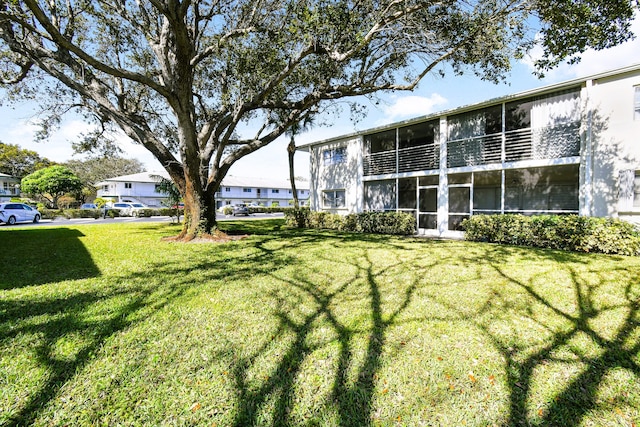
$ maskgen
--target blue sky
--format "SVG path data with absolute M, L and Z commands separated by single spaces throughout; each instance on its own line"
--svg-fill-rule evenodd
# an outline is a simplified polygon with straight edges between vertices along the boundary
M 456 76 L 449 74 L 443 78 L 438 76 L 427 76 L 415 91 L 385 95 L 379 105 L 365 104 L 368 113 L 365 119 L 355 124 L 350 121 L 348 112 L 338 117 L 331 117 L 331 125 L 314 128 L 296 138 L 298 144 L 308 143 L 462 106 L 579 77 L 583 77 L 609 70 L 640 63 L 640 17 L 633 24 L 633 32 L 638 35 L 637 39 L 604 51 L 589 51 L 582 55 L 582 62 L 571 66 L 563 65 L 552 71 L 542 81 L 532 75 L 531 58 L 515 64 L 505 83 L 497 85 L 483 81 L 472 75 Z M 38 152 L 42 156 L 59 162 L 82 157 L 72 155 L 71 142 L 88 127 L 80 118 L 66 120 L 58 131 L 46 142 L 33 142 L 36 129 L 29 121 L 34 109 L 26 103 L 15 108 L 4 106 L 0 107 L 2 122 L 0 129 L 0 141 Z M 289 139 L 282 138 L 269 145 L 234 164 L 229 173 L 234 176 L 288 178 L 288 167 L 286 147 Z M 126 157 L 135 158 L 143 162 L 149 171 L 160 170 L 162 166 L 142 147 L 132 143 L 123 137 L 118 139 Z M 308 154 L 299 151 L 296 155 L 296 175 L 309 176 Z M 539 53 L 534 50 L 530 57 L 535 58 Z

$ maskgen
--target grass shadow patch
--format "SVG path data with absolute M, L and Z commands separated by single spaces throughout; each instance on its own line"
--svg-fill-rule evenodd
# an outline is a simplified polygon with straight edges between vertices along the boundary
M 13 230 L 0 232 L 0 243 L 7 252 L 0 259 L 0 288 L 4 290 L 69 280 L 85 279 L 99 276 L 100 272 L 82 241 L 84 235 L 80 230 L 65 228 L 36 228 L 25 230 Z

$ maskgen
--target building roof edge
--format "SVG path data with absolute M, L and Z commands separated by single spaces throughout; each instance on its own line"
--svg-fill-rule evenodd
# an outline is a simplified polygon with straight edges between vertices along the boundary
M 536 95 L 575 87 L 582 85 L 591 80 L 597 80 L 636 71 L 640 71 L 640 63 L 630 65 L 582 77 L 572 79 L 502 96 L 471 104 L 464 105 L 447 110 L 443 110 L 430 114 L 387 124 L 321 140 L 308 143 L 297 146 L 295 150 L 308 151 L 312 146 L 326 145 L 331 143 L 362 136 L 366 134 L 384 131 L 389 129 L 426 121 L 427 120 L 480 108 L 484 106 L 506 101 L 507 100 L 530 97 Z

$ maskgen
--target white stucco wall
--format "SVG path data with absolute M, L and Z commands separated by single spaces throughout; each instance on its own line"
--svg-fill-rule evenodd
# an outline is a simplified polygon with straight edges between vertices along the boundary
M 363 186 L 362 181 L 363 172 L 362 167 L 362 140 L 359 136 L 336 141 L 316 147 L 312 147 L 310 155 L 311 175 L 311 209 L 344 214 L 362 211 Z M 333 209 L 323 207 L 323 192 L 327 190 L 345 190 L 345 207 Z M 328 149 L 334 149 L 341 147 L 346 147 L 346 159 L 342 164 L 328 166 L 323 163 L 323 152 Z
M 640 85 L 640 70 L 611 77 L 594 80 L 592 86 L 589 90 L 589 99 L 592 111 L 593 195 L 593 216 L 623 216 L 631 214 L 628 206 L 619 199 L 620 191 L 620 172 L 627 170 L 640 170 L 640 120 L 634 120 L 634 87 Z M 640 215 L 640 208 L 636 214 Z

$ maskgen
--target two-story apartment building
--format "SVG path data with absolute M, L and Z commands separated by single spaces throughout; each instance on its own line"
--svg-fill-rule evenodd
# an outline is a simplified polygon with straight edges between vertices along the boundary
M 310 151 L 311 185 L 310 205 L 312 209 L 341 213 L 375 210 L 405 211 L 414 214 L 420 234 L 459 235 L 461 221 L 475 214 L 516 213 L 528 214 L 551 213 L 623 218 L 640 224 L 640 64 L 613 71 L 549 86 L 382 127 L 304 145 L 298 149 Z
M 19 183 L 20 185 L 20 179 L 14 177 L 6 174 L 0 173 L 0 202 L 10 201 L 12 197 L 20 197 Z
M 215 195 L 217 207 L 219 208 L 225 205 L 242 203 L 249 204 L 257 204 L 265 206 L 289 206 L 293 198 L 290 184 L 288 180 L 281 180 L 266 178 L 253 178 L 226 176 L 219 190 Z M 166 198 L 165 194 L 158 191 L 158 176 L 168 178 L 168 173 L 163 172 L 147 172 L 110 178 L 97 184 L 97 196 L 112 201 L 124 201 L 139 202 L 152 207 L 159 207 Z M 296 181 L 300 204 L 305 205 L 309 197 L 308 183 L 301 181 Z
M 290 181 L 268 178 L 240 177 L 230 175 L 225 177 L 220 188 L 215 197 L 217 206 L 219 208 L 225 205 L 231 205 L 240 203 L 251 204 L 256 204 L 264 206 L 281 206 L 286 207 L 291 205 L 293 198 Z M 302 181 L 296 181 L 296 188 L 301 207 L 307 205 L 309 197 L 309 186 L 308 182 Z

